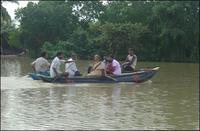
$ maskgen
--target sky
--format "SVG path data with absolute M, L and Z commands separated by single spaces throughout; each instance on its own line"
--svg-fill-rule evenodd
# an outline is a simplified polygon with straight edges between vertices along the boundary
M 16 9 L 26 7 L 29 1 L 27 0 L 25 1 L 18 1 L 19 4 L 14 3 L 10 2 L 3 1 L 2 3 L 3 7 L 5 7 L 11 17 L 11 18 L 16 24 L 17 21 L 15 19 L 15 11 Z M 32 1 L 30 2 L 38 3 L 38 1 Z

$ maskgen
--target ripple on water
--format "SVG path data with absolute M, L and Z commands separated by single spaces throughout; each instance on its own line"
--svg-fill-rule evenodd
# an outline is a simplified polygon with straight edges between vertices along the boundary
M 28 129 L 51 130 L 66 129 L 71 130 L 82 129 L 84 130 L 107 129 L 152 130 L 159 130 L 166 129 L 170 130 L 191 129 L 199 129 L 199 99 L 199 82 L 196 78 L 200 78 L 193 65 L 178 65 L 179 69 L 175 64 L 159 63 L 161 69 L 158 75 L 151 81 L 140 84 L 129 83 L 107 84 L 58 84 L 44 83 L 41 81 L 34 81 L 26 77 L 19 77 L 17 73 L 13 73 L 17 77 L 1 77 L 1 129 L 13 129 L 24 130 Z M 9 68 L 13 68 L 12 71 L 15 70 L 14 66 L 10 66 Z M 190 72 L 194 72 L 191 75 Z

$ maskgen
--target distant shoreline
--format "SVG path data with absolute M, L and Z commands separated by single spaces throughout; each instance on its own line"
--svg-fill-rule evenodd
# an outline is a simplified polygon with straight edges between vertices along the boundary
M 13 57 L 26 58 L 31 58 L 31 57 L 25 54 L 25 55 L 16 54 L 10 55 L 12 54 L 8 55 L 0 55 L 2 59 L 3 58 L 8 58 Z M 199 62 L 184 62 L 170 61 L 141 61 L 143 60 L 139 61 L 140 62 L 158 62 L 171 63 L 188 63 L 195 64 L 199 64 Z M 78 59 L 81 60 L 93 60 L 91 59 Z M 49 59 L 47 60 L 51 60 L 53 59 Z M 33 59 L 34 59 L 34 58 L 33 57 Z
M 26 49 L 21 49 L 17 51 L 7 50 L 2 53 L 1 51 L 1 55 L 0 53 L 1 57 L 9 57 L 18 56 L 22 57 L 23 56 L 27 56 L 27 54 L 28 50 Z
M 14 54 L 1 54 L 0 56 L 3 57 L 28 57 L 23 51 L 22 53 Z

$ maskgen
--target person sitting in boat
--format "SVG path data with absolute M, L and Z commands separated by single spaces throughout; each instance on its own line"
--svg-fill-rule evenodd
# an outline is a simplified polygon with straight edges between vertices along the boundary
M 137 57 L 134 52 L 133 49 L 130 48 L 128 51 L 129 54 L 128 55 L 125 61 L 122 65 L 122 69 L 125 71 L 134 71 L 137 63 Z
M 104 65 L 108 64 L 107 63 L 107 57 L 105 56 L 104 55 L 103 60 Z M 89 65 L 87 72 L 90 73 L 92 69 L 93 66 L 91 65 Z
M 35 60 L 35 61 L 31 63 L 33 69 L 35 73 L 37 73 L 45 75 L 49 75 L 49 70 L 50 64 L 47 59 L 48 57 L 47 52 L 42 52 L 40 57 Z
M 89 72 L 88 76 L 105 76 L 106 72 L 105 74 L 105 64 L 101 61 L 101 57 L 100 56 L 96 54 L 94 57 L 94 62 L 90 72 Z
M 64 53 L 62 52 L 57 52 L 56 56 L 53 60 L 50 67 L 50 76 L 53 78 L 63 76 L 68 77 L 69 73 L 67 72 L 62 73 L 60 70 L 60 68 L 61 64 L 66 62 L 67 61 L 63 60 L 64 56 Z
M 68 72 L 69 73 L 69 77 L 77 76 L 81 76 L 80 72 L 77 68 L 75 61 L 77 60 L 77 58 L 76 54 L 72 54 L 71 56 L 72 57 L 68 59 L 65 65 L 65 72 Z
M 107 61 L 106 68 L 106 74 L 116 75 L 120 75 L 121 73 L 121 68 L 119 62 L 115 59 L 114 59 L 113 55 L 109 54 L 111 55 L 108 55 L 106 59 L 107 59 L 108 63 Z
M 105 56 L 102 58 L 104 59 L 103 62 L 106 66 L 108 63 L 108 58 L 109 57 Z

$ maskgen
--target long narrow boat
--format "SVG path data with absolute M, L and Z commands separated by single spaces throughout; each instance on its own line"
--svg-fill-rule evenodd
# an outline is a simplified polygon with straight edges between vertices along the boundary
M 139 83 L 144 82 L 151 79 L 156 73 L 159 69 L 159 67 L 154 67 L 156 68 L 141 70 L 136 72 L 130 73 L 123 73 L 120 75 L 113 76 L 99 77 L 94 77 L 81 76 L 77 76 L 70 78 L 65 79 L 64 77 L 58 78 L 56 79 L 49 76 L 42 75 L 38 74 L 37 76 L 41 78 L 44 82 L 55 83 L 110 83 L 127 82 L 132 82 Z
M 43 75 L 44 76 L 48 76 L 46 77 L 50 76 L 50 73 L 49 72 L 47 73 L 42 74 L 38 73 L 28 73 L 28 76 L 32 78 L 34 80 L 42 80 L 40 76 Z

